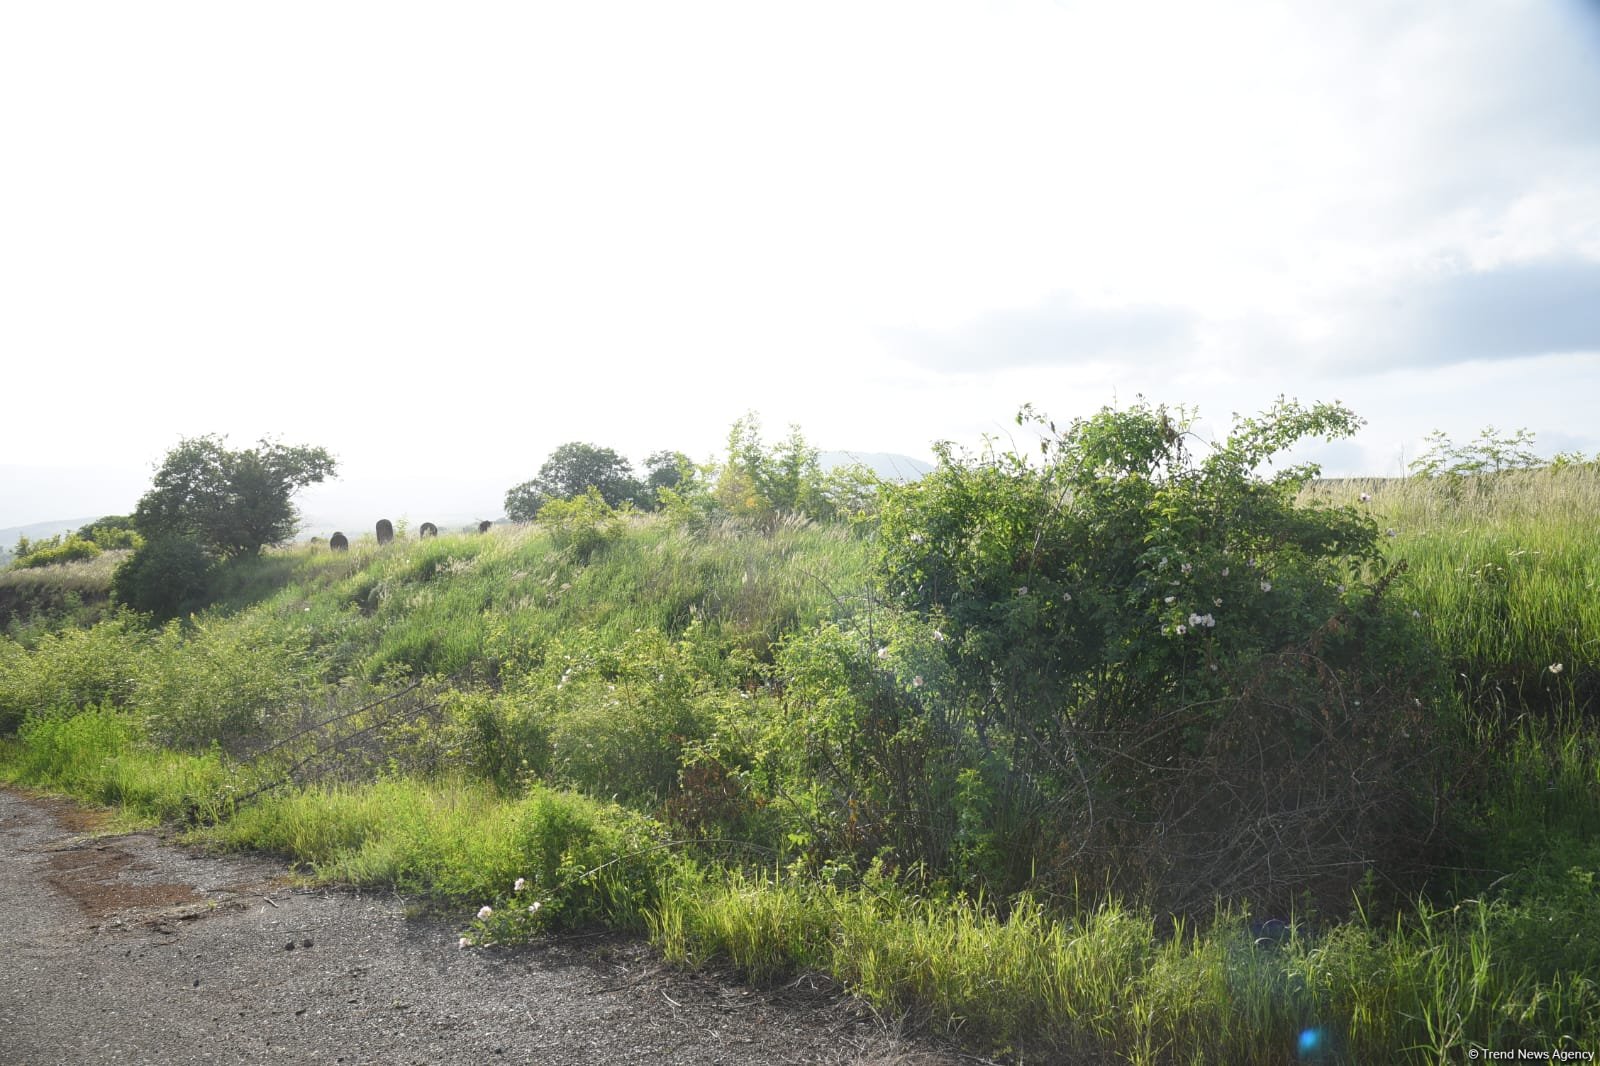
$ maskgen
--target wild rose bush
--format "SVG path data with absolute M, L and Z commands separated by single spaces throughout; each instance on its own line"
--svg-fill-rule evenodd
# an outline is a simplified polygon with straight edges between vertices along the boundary
M 790 689 L 845 729 L 808 724 L 808 737 L 844 739 L 813 761 L 852 820 L 875 828 L 866 837 L 881 853 L 1005 893 L 1029 885 L 1063 888 L 1089 877 L 1184 907 L 1209 891 L 1276 902 L 1306 891 L 1340 893 L 1387 860 L 1430 844 L 1436 822 L 1410 816 L 1437 801 L 1436 731 L 1419 709 L 1432 704 L 1437 677 L 1415 620 L 1388 602 L 1375 522 L 1354 507 L 1297 506 L 1296 494 L 1318 470 L 1307 464 L 1260 472 L 1302 439 L 1349 437 L 1362 423 L 1342 405 L 1280 402 L 1259 417 L 1239 419 L 1216 444 L 1197 443 L 1190 412 L 1143 404 L 1076 420 L 1063 429 L 1027 408 L 1017 421 L 1040 432 L 1038 455 L 990 450 L 974 459 L 941 447 L 939 468 L 917 483 L 887 489 L 880 511 L 883 616 L 923 619 L 943 662 L 887 684 L 869 641 L 834 642 L 831 656 L 791 652 Z M 1319 786 L 1300 796 L 1284 785 L 1314 766 Z M 943 826 L 951 845 L 907 847 Z M 940 677 L 937 694 L 914 684 L 917 677 Z

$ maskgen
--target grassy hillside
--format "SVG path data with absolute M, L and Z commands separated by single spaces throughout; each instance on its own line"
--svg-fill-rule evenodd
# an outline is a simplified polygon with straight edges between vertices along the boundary
M 996 855 L 1009 794 L 990 789 L 1000 727 L 968 734 L 977 761 L 946 773 L 937 746 L 958 691 L 952 621 L 890 605 L 880 572 L 880 527 L 789 523 L 688 525 L 634 516 L 589 545 L 535 526 L 332 552 L 305 545 L 227 567 L 207 613 L 154 629 L 135 617 L 79 618 L 0 643 L 0 723 L 5 777 L 189 824 L 201 839 L 280 852 L 333 881 L 405 887 L 461 909 L 467 940 L 488 944 L 591 920 L 642 931 L 685 966 L 727 959 L 759 981 L 824 970 L 884 1007 L 960 1033 L 982 1048 L 1133 1062 L 1440 1061 L 1474 1048 L 1595 1048 L 1600 1040 L 1600 727 L 1600 477 L 1582 468 L 1474 482 L 1345 483 L 1307 488 L 1303 504 L 1347 506 L 1378 523 L 1384 558 L 1369 563 L 1369 583 L 1404 561 L 1386 586 L 1450 680 L 1420 716 L 1449 758 L 1449 846 L 1426 880 L 1386 884 L 1380 871 L 1342 905 L 1275 909 L 1222 899 L 1204 913 L 1164 910 L 1158 895 L 1071 881 L 1088 854 Z M 1024 632 L 1053 623 L 1033 612 L 1040 579 L 1022 577 L 988 613 Z M 949 803 L 950 823 L 916 820 Z
M 77 624 L 91 624 L 100 618 L 110 606 L 112 573 L 129 553 L 125 551 L 108 551 L 96 558 L 31 569 L 0 569 L 0 630 L 25 639 L 28 628 L 57 626 L 64 619 Z

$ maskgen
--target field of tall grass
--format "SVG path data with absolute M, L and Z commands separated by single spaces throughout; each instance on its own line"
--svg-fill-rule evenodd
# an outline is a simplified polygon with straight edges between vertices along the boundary
M 1354 504 L 1370 511 L 1387 533 L 1389 556 L 1407 563 L 1404 594 L 1451 657 L 1451 666 L 1474 705 L 1501 704 L 1505 710 L 1574 708 L 1592 714 L 1600 691 L 1595 663 L 1600 662 L 1600 476 L 1592 465 L 1505 472 L 1490 479 L 1421 479 L 1323 483 L 1306 494 L 1324 502 Z
M 1600 474 L 1583 467 L 1460 482 L 1412 480 L 1312 485 L 1302 502 L 1355 505 L 1380 523 L 1387 560 L 1407 565 L 1395 588 L 1448 660 L 1454 703 L 1434 709 L 1464 730 L 1459 847 L 1422 893 L 1402 898 L 1360 891 L 1341 912 L 1255 913 L 1221 901 L 1211 917 L 1176 916 L 1090 890 L 999 898 L 879 863 L 853 867 L 818 845 L 854 827 L 819 824 L 837 800 L 800 760 L 809 722 L 775 667 L 787 643 L 825 623 L 877 618 L 870 528 L 795 523 L 689 531 L 659 517 L 632 517 L 621 534 L 584 560 L 533 526 L 333 552 L 309 545 L 268 553 L 228 572 L 208 613 L 156 629 L 123 614 L 0 644 L 0 778 L 187 825 L 196 840 L 278 853 L 328 882 L 398 887 L 456 909 L 471 944 L 508 943 L 551 928 L 598 922 L 643 932 L 680 965 L 731 965 L 757 982 L 825 972 L 874 1003 L 995 1054 L 1131 1062 L 1462 1061 L 1470 1050 L 1600 1051 Z

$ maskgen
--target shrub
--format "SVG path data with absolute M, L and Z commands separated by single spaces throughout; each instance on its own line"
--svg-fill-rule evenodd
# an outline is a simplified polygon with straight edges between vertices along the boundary
M 504 792 L 511 793 L 525 786 L 529 779 L 547 774 L 551 759 L 551 745 L 548 725 L 525 702 L 509 694 L 499 694 L 483 690 L 449 692 L 444 699 L 451 737 L 449 747 L 457 752 L 462 763 L 478 776 L 492 782 Z
M 118 707 L 133 699 L 137 667 L 150 641 L 147 633 L 131 618 L 122 614 L 87 629 L 65 629 L 58 633 L 44 635 L 30 652 L 10 640 L 0 640 L 0 732 L 14 731 L 27 715 L 48 712 L 74 713 L 103 703 Z
M 760 418 L 752 411 L 734 422 L 728 437 L 727 458 L 720 471 L 715 492 L 718 503 L 728 515 L 769 521 L 777 514 L 802 514 L 815 519 L 832 515 L 816 450 L 806 441 L 798 425 L 792 425 L 786 439 L 772 446 L 763 445 Z
M 1202 457 L 1192 454 L 1188 412 L 1143 404 L 1078 420 L 1062 430 L 1026 409 L 1018 420 L 1041 431 L 1042 463 L 1013 452 L 960 459 L 946 446 L 935 473 L 885 492 L 881 528 L 882 589 L 892 605 L 935 626 L 949 683 L 930 695 L 861 662 L 861 643 L 838 653 L 829 714 L 849 722 L 830 761 L 839 795 L 856 804 L 881 792 L 874 828 L 903 860 L 937 860 L 957 874 L 995 877 L 995 856 L 1027 855 L 1029 866 L 1002 865 L 995 891 L 1016 889 L 1019 875 L 1063 888 L 1098 871 L 1174 907 L 1209 907 L 1212 892 L 1284 906 L 1304 890 L 1344 899 L 1375 857 L 1416 860 L 1431 837 L 1432 821 L 1406 813 L 1432 805 L 1434 728 L 1417 710 L 1438 692 L 1431 657 L 1416 625 L 1387 598 L 1375 523 L 1352 507 L 1297 507 L 1296 494 L 1315 468 L 1297 465 L 1265 478 L 1255 472 L 1302 438 L 1347 436 L 1360 422 L 1343 407 L 1281 402 L 1259 418 L 1243 419 Z M 968 844 L 942 856 L 933 843 L 907 848 L 911 832 Z M 802 670 L 797 694 L 812 707 L 829 707 Z
M 93 542 L 105 550 L 136 549 L 144 543 L 144 539 L 134 528 L 132 516 L 105 516 L 79 529 L 75 535 Z
M 586 562 L 603 547 L 620 539 L 623 534 L 622 517 L 626 510 L 618 510 L 609 505 L 597 489 L 591 487 L 582 494 L 569 499 L 547 499 L 538 511 L 538 523 L 548 530 L 553 544 L 560 550 L 569 551 L 578 562 Z
M 218 743 L 231 754 L 243 754 L 257 748 L 300 718 L 301 706 L 316 688 L 318 665 L 310 653 L 307 633 L 276 625 L 270 615 L 256 614 L 233 620 L 200 618 L 187 633 L 176 621 L 167 624 L 141 666 L 134 705 L 146 718 L 152 739 L 166 746 L 187 751 L 204 750 Z
M 585 628 L 553 642 L 538 675 L 522 690 L 549 737 L 548 766 L 557 780 L 595 795 L 641 805 L 659 804 L 676 786 L 685 749 L 706 735 L 707 725 L 700 698 L 702 686 L 688 643 L 676 644 L 657 632 L 641 631 L 614 645 Z
M 1457 481 L 1470 476 L 1536 468 L 1545 463 L 1534 451 L 1535 435 L 1525 428 L 1508 433 L 1499 432 L 1492 425 L 1483 429 L 1474 441 L 1457 445 L 1443 430 L 1436 430 L 1427 437 L 1429 448 L 1407 466 L 1411 472 L 1426 478 L 1442 477 Z M 1582 461 L 1582 456 L 1566 455 L 1564 465 L 1569 465 L 1575 460 Z
M 184 615 L 204 605 L 214 562 L 198 541 L 187 537 L 165 536 L 151 539 L 119 566 L 113 577 L 113 598 L 134 610 L 164 620 Z
M 975 786 L 983 761 L 980 739 L 952 689 L 949 667 L 937 644 L 943 635 L 936 624 L 892 609 L 844 625 L 828 624 L 785 641 L 777 668 L 791 713 L 786 744 L 803 753 L 805 775 L 823 781 L 832 793 L 823 805 L 832 810 L 812 812 L 802 838 L 813 856 L 855 855 L 864 861 L 883 853 L 900 865 L 920 864 L 933 871 L 968 876 L 994 875 L 994 885 L 1007 881 L 977 853 L 995 844 L 1021 864 L 1024 878 L 1034 850 L 1025 839 L 996 840 L 997 821 L 982 810 L 995 796 L 980 796 Z
M 76 534 L 58 535 L 46 539 L 31 541 L 25 537 L 19 538 L 11 565 L 14 569 L 36 568 L 95 558 L 101 554 L 101 546 Z

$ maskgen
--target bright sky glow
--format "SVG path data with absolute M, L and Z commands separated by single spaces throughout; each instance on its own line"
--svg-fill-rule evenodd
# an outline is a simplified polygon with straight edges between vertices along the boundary
M 930 442 L 1003 431 L 1023 401 L 1064 419 L 1134 395 L 1198 405 L 1213 426 L 1285 395 L 1344 401 L 1371 423 L 1357 441 L 1322 452 L 1329 473 L 1397 474 L 1434 427 L 1467 439 L 1485 424 L 1533 429 L 1545 451 L 1600 447 L 1600 7 L 1587 0 L 1103 2 L 345 3 L 205 3 L 9 4 L 0 9 L 0 382 L 0 526 L 131 509 L 154 464 L 181 436 L 220 431 L 239 447 L 265 434 L 329 447 L 343 461 L 340 484 L 313 492 L 306 509 L 356 506 L 420 520 L 442 511 L 498 515 L 501 496 L 565 440 L 588 440 L 638 459 L 661 447 L 709 457 L 736 416 L 757 409 L 774 438 L 795 421 L 819 447 L 931 456 Z

